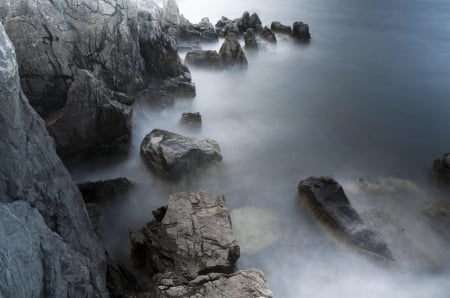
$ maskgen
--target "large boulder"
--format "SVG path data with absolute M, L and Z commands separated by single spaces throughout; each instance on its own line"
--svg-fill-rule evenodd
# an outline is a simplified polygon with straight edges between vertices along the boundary
M 376 258 L 386 262 L 392 261 L 392 254 L 386 243 L 379 235 L 379 234 L 368 228 L 351 204 L 344 192 L 342 186 L 332 179 L 325 177 L 312 177 L 299 182 L 298 191 L 306 205 L 319 221 L 330 229 L 338 234 L 343 240 L 364 252 Z
M 238 68 L 247 68 L 248 62 L 245 53 L 242 48 L 237 37 L 234 33 L 228 33 L 220 49 L 219 54 L 222 61 L 224 67 L 231 68 L 237 67 Z
M 211 273 L 230 273 L 234 271 L 236 262 L 240 254 L 240 250 L 232 231 L 230 215 L 225 205 L 225 198 L 221 195 L 215 195 L 199 191 L 173 194 L 169 198 L 168 208 L 157 211 L 154 220 L 138 231 L 131 231 L 132 249 L 134 260 L 140 262 L 149 272 L 158 273 L 173 272 L 189 280 L 195 279 L 199 275 Z
M 205 51 L 201 50 L 195 50 L 197 51 L 192 51 L 187 53 L 186 55 L 185 62 L 187 65 L 204 68 L 214 69 L 219 70 L 223 68 L 221 59 L 217 51 L 209 50 Z
M 301 41 L 308 41 L 312 38 L 311 37 L 308 24 L 298 21 L 296 23 L 295 21 L 293 25 L 292 36 L 295 38 Z
M 433 163 L 433 172 L 437 177 L 442 178 L 448 180 L 450 180 L 450 153 L 447 153 L 443 155 L 442 159 L 436 159 Z
M 0 173 L 0 297 L 106 297 L 106 266 L 104 250 L 94 232 L 80 194 L 63 164 L 57 156 L 42 119 L 33 111 L 21 90 L 18 66 L 13 46 L 0 23 L 0 124 L 2 128 L 0 132 L 0 162 L 2 166 Z M 21 1 L 22 12 L 28 9 Z M 19 20 L 23 16 L 17 11 Z
M 103 82 L 98 80 L 88 71 L 80 70 L 75 77 L 73 82 L 69 90 L 67 102 L 63 109 L 46 122 L 49 133 L 55 138 L 59 155 L 64 157 L 99 145 L 110 144 L 120 140 L 127 140 L 131 132 L 131 107 L 121 103 L 117 100 L 118 94 L 106 88 Z
M 184 136 L 164 130 L 156 129 L 147 135 L 141 143 L 140 150 L 142 158 L 149 167 L 157 174 L 161 176 L 174 179 L 178 179 L 189 173 L 195 172 L 202 168 L 213 165 L 222 160 L 222 156 L 220 152 L 220 146 L 213 140 L 200 140 L 193 138 Z

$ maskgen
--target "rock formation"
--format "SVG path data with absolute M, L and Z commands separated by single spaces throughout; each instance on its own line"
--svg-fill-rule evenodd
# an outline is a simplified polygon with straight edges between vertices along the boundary
M 195 50 L 197 51 L 192 51 L 187 53 L 185 60 L 185 63 L 188 65 L 197 67 L 213 69 L 218 70 L 222 69 L 223 67 L 221 59 L 217 51 L 207 50 L 209 51 Z
M 258 45 L 255 33 L 254 34 L 254 29 L 250 28 L 244 34 L 245 47 L 244 47 L 247 52 L 256 51 L 258 50 Z
M 292 35 L 295 38 L 301 41 L 308 41 L 312 38 L 311 37 L 309 30 L 309 25 L 299 21 L 298 22 L 294 22 L 293 26 Z
M 284 25 L 281 22 L 277 21 L 273 21 L 271 24 L 271 29 L 273 32 L 285 34 L 291 34 L 292 32 L 292 30 L 290 26 Z
M 223 44 L 222 45 L 219 52 L 220 57 L 224 66 L 224 67 L 231 68 L 235 67 L 240 68 L 247 68 L 248 62 L 246 56 L 238 40 L 236 35 L 233 33 L 228 33 Z
M 261 37 L 265 40 L 271 43 L 276 43 L 277 41 L 275 34 L 273 33 L 271 29 L 269 29 L 266 25 L 261 32 Z
M 200 113 L 198 112 L 196 113 L 187 112 L 183 113 L 179 122 L 180 124 L 181 125 L 192 128 L 200 128 L 202 124 L 202 118 Z

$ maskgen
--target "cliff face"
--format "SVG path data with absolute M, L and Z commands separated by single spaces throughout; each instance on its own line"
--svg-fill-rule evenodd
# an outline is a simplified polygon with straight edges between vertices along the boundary
M 0 23 L 0 127 L 0 194 L 0 297 L 91 297 L 106 296 L 105 281 L 105 259 L 103 247 L 96 237 L 93 230 L 80 194 L 53 148 L 51 139 L 45 129 L 45 125 L 41 118 L 33 111 L 21 89 L 18 67 L 14 48 L 5 32 L 4 28 Z

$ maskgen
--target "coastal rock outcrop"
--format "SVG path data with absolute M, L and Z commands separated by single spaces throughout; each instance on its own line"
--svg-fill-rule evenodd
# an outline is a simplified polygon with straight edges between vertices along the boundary
M 317 219 L 320 222 L 336 233 L 347 242 L 360 250 L 381 260 L 387 262 L 392 260 L 392 254 L 384 240 L 375 232 L 366 226 L 360 216 L 351 205 L 351 204 L 344 192 L 342 186 L 332 179 L 325 177 L 313 177 L 300 181 L 298 187 L 298 191 L 306 205 L 311 211 Z
M 254 32 L 254 29 L 250 28 L 244 33 L 245 49 L 246 50 L 251 52 L 252 51 L 257 51 L 258 49 L 258 45 L 256 36 Z
M 311 37 L 309 29 L 309 25 L 305 23 L 298 21 L 293 23 L 292 35 L 295 39 L 296 38 L 301 41 L 308 41 L 312 38 Z
M 238 28 L 240 33 L 244 33 L 245 32 L 249 29 L 253 29 L 257 32 L 259 32 L 263 30 L 263 28 L 262 23 L 259 17 L 256 13 L 254 13 L 250 15 L 249 12 L 244 12 L 241 18 L 240 18 L 236 20 L 236 24 Z
M 243 68 L 247 68 L 248 62 L 245 53 L 242 48 L 237 37 L 234 33 L 228 33 L 226 37 L 224 42 L 221 47 L 219 53 L 223 65 L 227 68 L 233 68 L 235 67 L 243 69 Z
M 157 174 L 164 177 L 174 179 L 178 179 L 189 173 L 195 172 L 202 168 L 213 165 L 221 161 L 222 157 L 219 145 L 213 140 L 208 139 L 204 140 L 200 140 L 193 138 L 184 136 L 164 130 L 155 129 L 146 136 L 142 142 L 140 148 L 141 156 L 145 163 Z
M 273 21 L 271 24 L 271 29 L 273 32 L 285 34 L 290 34 L 292 33 L 292 29 L 290 26 L 284 25 L 281 22 L 277 21 Z
M 0 172 L 0 243 L 0 297 L 102 297 L 107 295 L 106 284 L 106 266 L 104 250 L 94 232 L 81 196 L 65 167 L 57 156 L 42 119 L 33 111 L 21 89 L 19 71 L 13 46 L 0 23 L 0 124 L 2 128 L 0 132 L 0 162 L 2 166 Z M 26 5 L 22 5 L 23 9 L 27 9 Z
M 265 40 L 271 43 L 276 43 L 277 41 L 276 37 L 272 30 L 265 26 L 261 32 L 261 37 Z
M 220 57 L 217 51 L 207 50 L 209 51 L 197 50 L 195 51 L 191 51 L 186 54 L 185 63 L 192 66 L 219 70 L 223 68 L 222 62 Z

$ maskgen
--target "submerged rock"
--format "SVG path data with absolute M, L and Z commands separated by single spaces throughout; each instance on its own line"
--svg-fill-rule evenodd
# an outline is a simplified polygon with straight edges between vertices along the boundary
M 189 280 L 195 279 L 198 275 L 212 273 L 230 273 L 234 271 L 235 264 L 241 252 L 232 231 L 230 216 L 225 205 L 225 198 L 221 195 L 214 195 L 200 191 L 173 194 L 169 198 L 169 204 L 161 221 L 153 221 L 149 223 L 139 231 L 131 232 L 134 254 L 138 253 L 139 257 L 133 259 L 150 260 L 152 268 L 146 268 L 151 272 L 157 272 L 161 273 L 174 272 Z M 140 238 L 135 235 L 141 233 Z
M 300 182 L 298 188 L 299 193 L 308 207 L 319 221 L 325 225 L 330 229 L 338 233 L 345 241 L 366 253 L 384 261 L 392 261 L 392 254 L 384 240 L 376 233 L 367 227 L 359 215 L 352 207 L 343 189 L 337 182 L 330 178 L 322 177 L 312 177 Z
M 202 168 L 213 165 L 221 161 L 222 157 L 219 145 L 213 140 L 200 140 L 193 138 L 184 136 L 164 130 L 155 129 L 145 137 L 141 144 L 140 149 L 142 158 L 147 165 L 157 174 L 161 176 L 173 179 L 178 179 L 189 173 L 195 172 Z
M 448 180 L 450 180 L 450 153 L 447 153 L 443 155 L 442 159 L 436 159 L 433 163 L 433 172 L 438 178 L 442 178 Z
M 202 124 L 202 118 L 200 113 L 198 112 L 196 113 L 186 112 L 184 113 L 183 113 L 179 123 L 184 126 L 196 128 L 200 128 Z
M 309 28 L 308 24 L 298 21 L 293 24 L 292 36 L 302 41 L 309 41 L 311 38 L 310 31 L 309 33 Z
M 281 22 L 277 21 L 273 21 L 271 24 L 271 29 L 273 32 L 285 34 L 291 34 L 292 32 L 292 30 L 290 26 L 284 25 Z
M 229 68 L 237 67 L 240 68 L 247 68 L 248 62 L 245 54 L 235 34 L 229 32 L 226 37 L 224 42 L 221 47 L 219 53 L 223 66 Z
M 245 50 L 252 52 L 250 51 L 257 51 L 258 49 L 258 45 L 255 33 L 254 34 L 254 29 L 249 28 L 244 34 L 245 48 Z
M 222 62 L 220 57 L 216 50 L 214 51 L 210 50 L 206 51 L 196 50 L 197 51 L 192 51 L 187 53 L 185 60 L 185 63 L 192 66 L 199 67 L 214 69 L 219 70 L 223 68 Z

